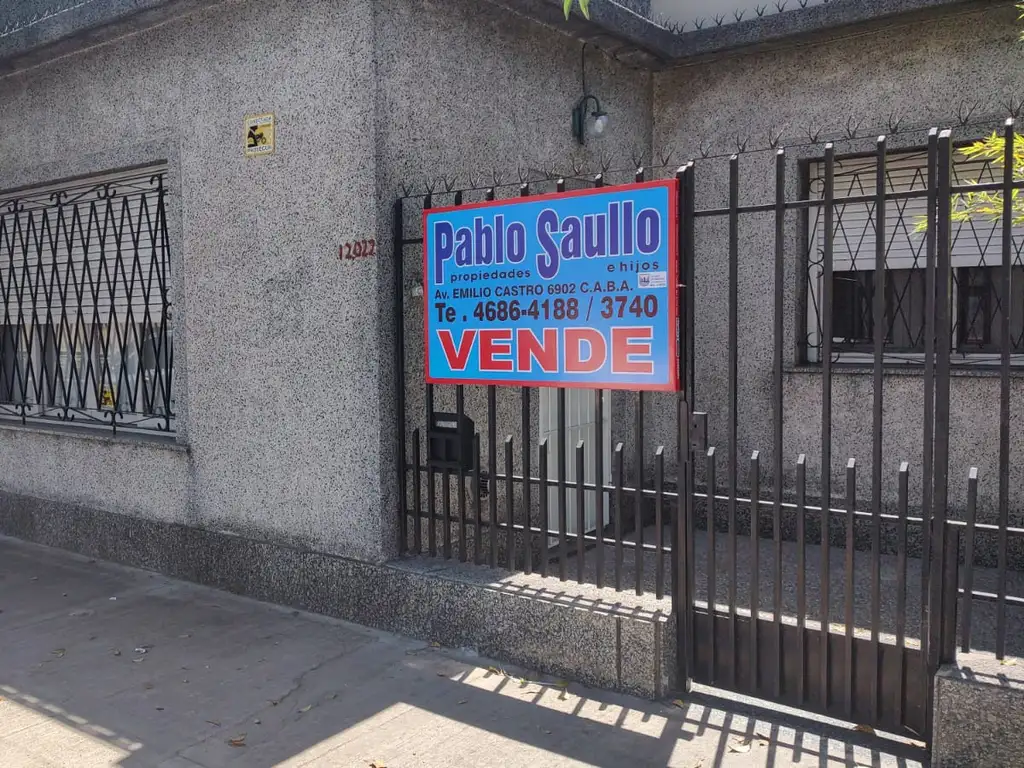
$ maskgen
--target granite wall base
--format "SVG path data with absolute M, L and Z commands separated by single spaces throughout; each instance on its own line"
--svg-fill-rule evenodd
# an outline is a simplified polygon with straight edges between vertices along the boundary
M 658 698 L 675 689 L 675 632 L 668 601 L 617 594 L 613 604 L 595 586 L 563 584 L 554 580 L 417 557 L 379 565 L 183 525 L 165 523 L 0 492 L 0 535 L 7 535 L 161 573 L 265 601 L 296 607 L 451 647 L 472 649 L 481 655 L 602 688 Z
M 1024 670 L 1014 664 L 1002 664 L 990 656 L 979 654 L 961 654 L 957 663 L 941 668 L 935 679 L 934 730 L 932 768 L 979 768 L 993 766 L 1004 768 L 1024 768 L 1024 751 L 1019 740 L 1024 728 Z

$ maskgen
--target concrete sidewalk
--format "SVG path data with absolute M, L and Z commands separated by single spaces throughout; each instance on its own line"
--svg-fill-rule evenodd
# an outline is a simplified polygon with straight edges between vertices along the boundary
M 697 692 L 678 702 L 652 702 L 591 690 L 422 643 L 37 546 L 0 538 L 0 764 L 5 768 L 28 766 L 187 768 L 225 766 L 341 766 L 389 768 L 444 766 L 753 766 L 757 765 L 918 766 L 924 761 L 923 751 L 911 744 L 889 741 L 844 727 Z

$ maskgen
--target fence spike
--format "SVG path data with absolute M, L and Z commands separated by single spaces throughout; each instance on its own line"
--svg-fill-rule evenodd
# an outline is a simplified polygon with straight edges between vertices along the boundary
M 785 10 L 787 4 L 786 0 L 778 0 L 775 2 L 775 6 L 780 14 Z
M 854 122 L 854 119 L 851 115 L 846 122 L 846 137 L 851 140 L 856 138 L 861 123 L 859 119 Z
M 755 12 L 758 17 L 763 17 L 768 7 L 767 4 L 759 5 L 755 7 Z
M 1024 108 L 1024 99 L 1017 99 L 1011 95 L 1005 100 L 1001 104 L 1004 110 L 1009 113 L 1011 117 L 1018 118 Z
M 898 134 L 903 121 L 903 117 L 899 115 L 898 117 L 894 111 L 889 114 L 887 122 L 888 133 L 894 135 Z
M 706 158 L 710 156 L 711 148 L 710 144 L 706 143 L 706 139 L 702 139 L 699 146 L 699 150 L 702 158 Z
M 750 138 L 741 139 L 738 134 L 735 138 L 738 153 L 742 153 L 745 152 L 747 146 Z
M 768 137 L 769 147 L 772 149 L 777 149 L 781 143 L 782 131 L 773 128 L 768 131 Z
M 820 126 L 816 131 L 813 126 L 808 126 L 807 135 L 809 139 L 812 144 L 818 143 L 822 132 Z
M 977 102 L 973 102 L 968 106 L 966 100 L 961 100 L 957 108 L 956 115 L 960 125 L 965 127 L 969 122 L 971 117 L 980 104 Z
M 724 15 L 717 14 L 714 16 L 715 26 L 722 26 L 725 18 Z
M 705 18 L 694 19 L 694 25 L 697 30 L 701 30 L 706 22 Z
M 734 17 L 737 22 L 741 22 L 747 9 L 738 9 L 733 12 Z

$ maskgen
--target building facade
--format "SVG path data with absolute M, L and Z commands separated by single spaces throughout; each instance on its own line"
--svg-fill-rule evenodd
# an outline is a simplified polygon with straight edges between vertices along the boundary
M 0 4 L 0 293 L 4 313 L 0 349 L 0 531 L 203 579 L 228 535 L 269 550 L 318 553 L 368 563 L 392 562 L 400 553 L 401 462 L 410 461 L 412 429 L 426 429 L 427 396 L 420 380 L 422 299 L 417 250 L 394 242 L 396 201 L 405 200 L 403 232 L 412 232 L 427 194 L 439 200 L 460 190 L 544 191 L 603 178 L 606 183 L 671 176 L 691 159 L 699 209 L 728 208 L 730 156 L 738 153 L 742 205 L 770 204 L 776 193 L 775 150 L 785 146 L 788 198 L 823 196 L 825 144 L 836 152 L 835 184 L 848 196 L 872 186 L 877 135 L 887 134 L 889 190 L 912 193 L 927 174 L 928 128 L 955 128 L 957 143 L 982 138 L 1022 111 L 1024 55 L 1013 3 L 960 0 L 835 1 L 766 12 L 749 2 L 696 26 L 709 4 L 592 0 L 590 18 L 563 19 L 556 0 L 314 0 L 147 0 Z M 792 490 L 801 453 L 812 494 L 821 486 L 821 221 L 796 211 L 785 220 L 783 477 L 774 477 L 773 308 L 775 219 L 756 213 L 738 230 L 737 452 L 761 451 L 762 483 Z M 966 507 L 968 469 L 979 467 L 978 519 L 996 520 L 1003 500 L 1011 522 L 1020 524 L 1024 494 L 1020 461 L 1012 460 L 1000 490 L 1000 380 L 993 365 L 1001 345 L 993 270 L 1003 249 L 999 224 L 974 221 L 954 232 L 955 291 L 949 443 L 950 507 Z M 896 504 L 900 462 L 908 462 L 910 507 L 921 505 L 923 336 L 922 206 L 891 204 L 888 222 L 882 502 Z M 845 205 L 834 238 L 832 489 L 841 497 L 848 457 L 870 477 L 873 448 L 868 285 L 875 252 L 870 205 Z M 729 236 L 724 218 L 695 221 L 693 408 L 707 413 L 710 444 L 727 443 Z M 606 397 L 609 444 L 624 443 L 627 476 L 652 477 L 659 445 L 669 483 L 677 479 L 678 397 L 651 395 L 640 417 L 643 463 L 635 460 L 636 401 L 619 393 Z M 518 393 L 502 390 L 494 406 L 503 422 L 494 439 L 550 436 L 553 394 L 539 395 L 522 411 Z M 1013 284 L 1010 457 L 1021 451 L 1019 354 L 1024 353 L 1021 281 Z M 584 142 L 573 136 L 570 117 L 584 95 L 595 96 L 609 123 L 600 134 L 586 113 Z M 954 165 L 962 183 L 994 177 L 992 165 L 959 156 Z M 465 411 L 483 425 L 489 405 L 484 391 L 466 392 Z M 594 399 L 580 405 L 579 428 L 593 424 Z M 455 392 L 444 392 L 434 408 L 455 408 Z M 406 266 L 401 287 L 395 284 L 396 258 Z M 1014 275 L 1022 267 L 1013 229 Z

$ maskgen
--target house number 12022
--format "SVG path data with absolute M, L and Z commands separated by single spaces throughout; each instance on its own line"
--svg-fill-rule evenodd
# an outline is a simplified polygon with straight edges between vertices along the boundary
M 376 242 L 373 238 L 368 240 L 352 241 L 343 243 L 339 248 L 338 260 L 352 260 L 373 257 L 375 253 Z

